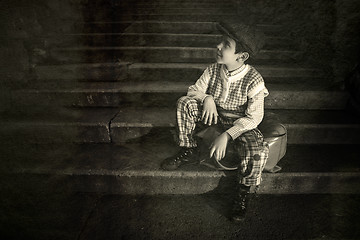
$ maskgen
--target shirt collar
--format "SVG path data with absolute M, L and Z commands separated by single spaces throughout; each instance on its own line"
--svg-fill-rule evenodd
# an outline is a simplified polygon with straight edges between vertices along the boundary
M 249 66 L 248 64 L 244 64 L 243 66 L 236 70 L 231 72 L 228 71 L 225 65 L 222 65 L 222 69 L 221 74 L 224 79 L 231 82 L 237 80 L 241 79 L 242 78 L 246 75 L 249 70 Z

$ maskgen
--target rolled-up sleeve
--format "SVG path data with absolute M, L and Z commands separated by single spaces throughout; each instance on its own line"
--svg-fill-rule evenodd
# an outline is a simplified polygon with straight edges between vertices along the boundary
M 193 86 L 192 84 L 188 89 L 187 96 L 188 96 L 192 97 L 201 102 L 203 102 L 206 97 L 211 95 L 206 94 L 210 78 L 210 71 L 209 67 L 205 69 L 205 70 L 201 76 L 196 82 Z
M 233 123 L 234 125 L 233 127 L 229 128 L 226 132 L 230 135 L 233 140 L 239 137 L 243 133 L 255 128 L 259 125 L 263 118 L 264 114 L 264 99 L 268 94 L 268 92 L 266 88 L 264 88 L 261 90 L 252 97 L 248 99 L 248 105 L 246 110 L 245 113 L 246 116 L 238 119 Z

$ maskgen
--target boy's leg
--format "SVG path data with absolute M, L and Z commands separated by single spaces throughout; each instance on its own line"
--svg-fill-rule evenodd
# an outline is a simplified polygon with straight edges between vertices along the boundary
M 197 148 L 197 144 L 193 136 L 197 121 L 200 121 L 201 115 L 201 107 L 199 103 L 194 99 L 187 96 L 183 96 L 178 100 L 177 105 L 177 111 L 176 115 L 177 121 L 177 140 L 178 144 L 182 149 L 175 155 L 166 159 L 162 162 L 161 167 L 165 170 L 174 170 L 181 166 L 185 164 L 196 163 L 198 153 Z
M 240 163 L 238 171 L 239 181 L 236 197 L 234 200 L 233 213 L 232 219 L 235 221 L 240 221 L 244 220 L 249 199 L 250 187 L 253 186 L 258 186 L 261 182 L 261 175 L 266 163 L 268 156 L 268 145 L 263 141 L 263 137 L 261 133 L 258 129 L 253 129 L 241 135 L 236 141 L 236 149 L 241 162 Z
M 248 186 L 256 186 L 260 185 L 261 181 L 262 172 L 265 166 L 268 156 L 268 152 L 269 148 L 267 144 L 263 140 L 263 136 L 258 129 L 254 129 L 242 134 L 236 141 L 236 148 L 240 159 L 239 174 L 239 183 Z
M 177 129 L 178 145 L 181 147 L 190 148 L 197 147 L 197 144 L 193 137 L 193 135 L 196 125 L 196 123 L 200 121 L 201 117 L 201 106 L 196 100 L 192 98 L 187 96 L 182 96 L 184 97 L 179 98 L 177 102 L 177 111 L 176 115 L 177 123 Z

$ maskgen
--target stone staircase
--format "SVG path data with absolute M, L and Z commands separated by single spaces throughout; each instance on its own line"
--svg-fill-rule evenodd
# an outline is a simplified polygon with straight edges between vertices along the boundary
M 169 0 L 140 1 L 113 1 L 107 4 L 84 5 L 84 22 L 76 24 L 72 30 L 60 36 L 44 36 L 48 44 L 48 55 L 34 69 L 35 78 L 24 88 L 13 90 L 12 96 L 19 112 L 3 117 L 1 133 L 4 139 L 10 139 L 8 154 L 14 160 L 8 162 L 13 171 L 26 179 L 29 175 L 41 179 L 53 176 L 62 184 L 66 184 L 75 191 L 89 191 L 128 194 L 193 194 L 211 191 L 233 173 L 215 171 L 203 166 L 186 167 L 174 172 L 163 172 L 159 167 L 162 160 L 177 151 L 173 138 L 175 122 L 175 105 L 178 98 L 186 93 L 188 86 L 196 81 L 206 66 L 215 61 L 215 47 L 221 37 L 214 24 L 221 19 L 236 17 L 236 8 L 229 4 L 218 5 L 214 0 L 182 1 Z M 265 102 L 266 112 L 276 113 L 288 130 L 288 153 L 279 165 L 284 169 L 278 174 L 264 173 L 264 182 L 259 192 L 272 194 L 287 193 L 357 193 L 360 182 L 359 150 L 360 120 L 345 111 L 348 93 L 331 87 L 331 74 L 302 62 L 302 52 L 285 33 L 283 25 L 260 22 L 256 25 L 266 34 L 266 45 L 257 58 L 248 60 L 263 76 L 270 93 Z M 12 146 L 13 141 L 22 146 L 23 152 Z M 40 110 L 34 112 L 33 107 L 38 105 Z M 99 9 L 96 15 L 92 9 Z

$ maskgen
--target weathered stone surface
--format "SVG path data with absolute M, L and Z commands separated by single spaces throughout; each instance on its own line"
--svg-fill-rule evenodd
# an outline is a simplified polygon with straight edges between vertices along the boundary
M 154 81 L 165 80 L 170 82 L 177 81 L 181 78 L 181 81 L 188 81 L 190 85 L 198 79 L 209 64 L 175 63 L 139 63 L 120 62 L 116 63 L 104 63 L 84 64 L 50 65 L 36 66 L 35 71 L 37 78 L 41 83 L 49 81 L 59 80 L 59 86 L 61 86 L 61 80 L 101 81 Z M 299 67 L 298 65 L 283 64 L 281 65 L 256 65 L 254 66 L 261 74 L 264 78 L 266 83 L 276 82 L 281 83 L 289 83 L 312 82 L 330 81 L 320 69 Z
M 68 239 L 76 239 L 82 231 L 85 224 L 92 210 L 95 206 L 99 197 L 97 194 L 71 193 L 65 184 L 62 177 L 48 176 L 37 176 L 25 174 L 4 174 L 2 171 L 1 182 L 1 192 L 2 200 L 0 204 L 2 211 L 2 216 L 0 220 L 1 228 L 1 237 L 8 239 L 36 239 L 40 240 L 53 239 L 65 240 Z M 53 160 L 50 157 L 49 161 Z
M 209 194 L 185 196 L 104 196 L 99 202 L 90 218 L 86 227 L 79 238 L 81 240 L 93 240 L 105 237 L 109 239 L 145 239 L 150 236 L 154 239 L 196 239 L 200 240 L 215 239 L 260 239 L 264 240 L 281 239 L 357 239 L 360 235 L 359 216 L 355 210 L 359 209 L 359 195 L 330 195 L 325 194 L 313 195 L 262 195 L 252 198 L 245 221 L 240 224 L 235 224 L 230 221 L 232 201 L 231 194 Z
M 186 94 L 187 89 L 192 83 L 184 82 L 169 82 L 165 81 L 157 82 L 137 82 L 127 82 L 77 83 L 69 86 L 71 87 L 62 86 L 46 87 L 49 85 L 43 84 L 43 89 L 17 90 L 12 93 L 13 101 L 20 105 L 31 105 L 40 100 L 47 101 L 48 104 L 52 103 L 56 103 L 63 106 L 104 107 L 117 107 L 122 104 L 126 105 L 130 104 L 134 106 L 174 106 L 178 98 Z M 341 91 L 332 91 L 328 90 L 323 86 L 314 86 L 312 91 L 306 90 L 307 84 L 267 84 L 270 94 L 265 101 L 265 107 L 268 109 L 344 109 L 348 98 L 348 93 Z
M 120 62 L 118 63 L 104 63 L 84 64 L 62 65 L 58 65 L 38 66 L 35 68 L 36 76 L 39 79 L 43 81 L 54 80 L 62 81 L 69 80 L 92 81 L 121 81 L 127 79 L 129 76 L 128 71 L 128 67 L 130 63 L 124 62 Z
M 216 24 L 212 22 L 185 22 L 181 21 L 177 22 L 159 21 L 141 21 L 135 22 L 130 26 L 126 29 L 125 33 L 169 33 L 180 34 L 178 33 L 187 34 L 220 34 L 216 27 Z
M 360 142 L 357 137 L 360 132 L 360 122 L 355 117 L 343 111 L 328 111 L 290 110 L 266 110 L 269 112 L 276 113 L 281 122 L 287 129 L 289 144 L 359 144 Z M 111 124 L 112 138 L 114 142 L 122 143 L 132 139 L 136 139 L 149 133 L 152 128 L 166 128 L 175 129 L 175 123 L 176 116 L 175 109 L 165 109 L 148 108 L 144 109 L 122 109 Z
M 57 158 L 53 151 L 49 152 L 43 151 L 42 158 L 47 159 L 48 155 L 57 160 L 57 166 L 48 161 L 36 161 L 36 167 L 25 162 L 18 165 L 14 171 L 22 174 L 39 175 L 58 176 L 65 180 L 72 191 L 76 191 L 130 194 L 198 194 L 210 191 L 216 188 L 220 191 L 226 191 L 226 187 L 235 178 L 235 172 L 229 172 L 215 171 L 203 165 L 184 166 L 180 170 L 167 172 L 160 169 L 160 164 L 163 159 L 175 153 L 177 149 L 169 134 L 165 136 L 160 132 L 153 132 L 146 136 L 125 145 L 94 144 L 86 145 L 79 145 L 73 150 L 70 159 Z M 350 151 L 354 146 L 314 145 L 310 146 L 300 145 L 289 145 L 286 157 L 278 163 L 285 170 L 276 174 L 264 173 L 262 186 L 259 193 L 274 194 L 303 194 L 326 193 L 357 193 L 360 179 L 358 172 L 359 167 L 358 154 Z M 347 160 L 339 162 L 339 157 Z M 326 162 L 322 161 L 324 157 L 328 158 Z
M 86 142 L 88 143 L 111 142 L 109 125 L 113 117 L 117 114 L 118 110 L 116 109 L 81 109 L 77 110 L 71 110 L 66 113 L 58 114 L 50 113 L 47 115 L 37 115 L 33 116 L 23 115 L 13 117 L 11 116 L 2 117 L 0 130 L 2 142 L 21 143 L 52 143 L 79 142 L 81 143 Z
M 222 35 L 216 34 L 202 34 L 194 33 L 196 34 L 178 33 L 103 33 L 93 32 L 95 33 L 70 34 L 54 36 L 50 36 L 46 38 L 50 46 L 56 47 L 87 46 L 140 46 L 185 47 L 214 47 L 221 42 Z M 274 49 L 274 48 L 290 50 L 296 48 L 288 38 L 278 37 L 267 37 L 265 43 L 264 49 Z M 59 37 L 61 37 L 61 41 L 59 41 Z
M 45 160 L 39 163 L 33 159 L 23 166 L 28 154 L 23 150 L 23 159 L 17 167 L 15 175 L 38 177 L 42 180 L 54 176 L 64 178 L 64 184 L 74 191 L 86 191 L 133 194 L 184 194 L 203 193 L 215 189 L 226 175 L 199 166 L 174 172 L 164 172 L 159 169 L 160 161 L 176 151 L 169 143 L 173 141 L 171 133 L 162 139 L 157 138 L 157 130 L 170 131 L 174 126 L 174 111 L 177 98 L 185 93 L 190 82 L 194 82 L 204 69 L 204 63 L 214 62 L 214 49 L 206 45 L 191 47 L 186 46 L 200 39 L 195 38 L 189 41 L 182 36 L 166 35 L 162 41 L 174 41 L 167 45 L 158 40 L 159 35 L 132 35 L 129 33 L 167 33 L 216 34 L 213 21 L 239 18 L 235 14 L 226 12 L 213 14 L 186 9 L 182 12 L 171 9 L 162 9 L 155 6 L 141 9 L 119 8 L 124 12 L 115 12 L 116 1 L 71 1 L 61 5 L 52 1 L 37 8 L 20 0 L 21 5 L 14 21 L 10 21 L 7 29 L 13 27 L 16 42 L 26 39 L 26 43 L 17 42 L 19 51 L 8 51 L 7 55 L 20 56 L 19 66 L 32 66 L 41 63 L 48 65 L 35 68 L 39 82 L 29 82 L 29 88 L 12 92 L 12 107 L 37 105 L 91 107 L 122 107 L 123 111 L 114 119 L 116 112 L 113 108 L 110 114 L 92 111 L 83 121 L 71 119 L 65 121 L 62 117 L 47 119 L 23 117 L 4 119 L 1 130 L 2 142 L 40 142 L 44 143 L 79 142 L 129 142 L 123 146 L 103 145 L 98 148 L 91 144 L 89 153 L 80 149 L 53 163 L 54 150 L 42 156 Z M 259 26 L 272 40 L 275 48 L 265 48 L 259 60 L 250 63 L 264 64 L 258 68 L 266 77 L 278 83 L 285 81 L 283 85 L 267 85 L 271 94 L 266 100 L 266 109 L 281 109 L 289 136 L 289 143 L 301 145 L 298 149 L 289 146 L 287 157 L 282 160 L 284 172 L 279 174 L 264 174 L 264 182 L 261 193 L 279 194 L 318 193 L 358 193 L 359 183 L 358 153 L 354 151 L 359 143 L 359 123 L 349 118 L 339 118 L 344 112 L 309 111 L 309 109 L 344 109 L 348 96 L 345 92 L 332 90 L 319 83 L 318 68 L 331 69 L 328 65 L 334 53 L 330 40 L 333 33 L 335 16 L 342 16 L 334 13 L 334 3 L 321 0 L 312 2 L 307 1 L 290 5 L 277 1 L 253 1 L 254 5 L 242 8 L 253 15 L 242 19 L 250 22 L 254 19 L 271 23 Z M 272 68 L 269 64 L 298 62 L 303 65 L 301 53 L 304 49 L 313 68 L 290 67 L 283 65 Z M 283 48 L 276 41 L 282 40 L 296 38 L 298 48 Z M 80 35 L 66 35 L 70 38 L 48 43 L 48 36 L 60 36 L 70 32 Z M 193 66 L 159 66 L 163 62 L 198 63 Z M 94 36 L 83 41 L 81 34 L 99 32 L 111 34 Z M 73 80 L 90 81 L 119 81 L 116 83 L 79 83 Z M 117 67 L 116 62 L 138 62 L 138 64 Z M 172 76 L 167 79 L 162 78 L 175 69 L 174 75 L 185 79 L 179 79 Z M 143 107 L 129 113 L 124 106 Z M 286 28 L 273 23 L 285 19 Z M 163 111 L 159 106 L 171 107 L 172 111 Z M 103 21 L 99 23 L 83 24 L 83 21 Z M 263 8 L 258 8 L 257 3 L 267 6 L 264 13 Z M 138 20 L 157 20 L 143 24 Z M 91 64 L 67 65 L 69 63 L 95 63 Z M 27 33 L 16 28 L 32 29 Z M 113 34 L 126 31 L 127 35 L 119 35 Z M 290 19 L 291 13 L 300 19 Z M 67 64 L 59 67 L 48 64 Z M 210 40 L 204 34 L 202 41 Z M 151 41 L 156 41 L 158 45 L 151 45 Z M 176 23 L 166 23 L 166 21 L 179 21 Z M 336 31 L 338 38 L 342 31 Z M 121 20 L 126 22 L 108 23 Z M 32 54 L 24 53 L 24 48 Z M 131 26 L 133 20 L 139 21 Z M 78 6 L 87 2 L 86 6 Z
M 165 8 L 169 7 L 170 8 L 178 8 L 182 7 L 187 8 L 197 8 L 202 7 L 204 6 L 204 2 L 198 1 L 184 1 L 180 2 L 174 1 L 150 1 L 152 2 L 146 1 L 122 1 L 120 2 L 116 2 L 115 5 L 117 6 L 131 9 L 132 8 L 138 8 L 136 7 L 143 8 L 148 7 Z M 216 7 L 220 7 L 218 2 L 212 2 L 210 1 L 205 4 L 210 8 Z M 225 8 L 233 7 L 234 5 L 233 3 L 229 2 L 224 2 L 220 5 Z
M 161 171 L 157 171 L 148 174 L 140 172 L 126 172 L 124 177 L 119 172 L 112 175 L 103 175 L 96 180 L 88 176 L 78 176 L 79 182 L 74 189 L 81 189 L 82 191 L 107 192 L 122 194 L 144 194 L 148 195 L 167 194 L 200 194 L 208 192 L 216 188 L 219 184 L 220 179 L 226 175 L 219 173 L 199 174 L 198 172 L 194 172 L 174 174 L 165 174 Z M 358 173 L 326 173 L 322 174 L 318 173 L 302 173 L 278 174 L 264 173 L 262 188 L 258 193 L 263 194 L 324 194 L 328 193 L 335 194 L 357 194 L 360 183 L 360 177 Z M 84 186 L 83 182 L 90 183 L 91 186 Z M 107 184 L 112 181 L 111 185 Z
M 191 63 L 213 63 L 216 55 L 216 48 L 175 47 L 75 47 L 73 48 L 65 48 L 53 49 L 50 54 L 51 58 L 51 61 L 59 63 L 85 63 L 108 62 L 124 61 L 143 62 L 156 62 Z M 272 62 L 292 62 L 300 56 L 300 52 L 292 50 L 261 50 L 259 54 L 256 57 L 252 58 L 252 63 L 260 63 L 266 60 Z

